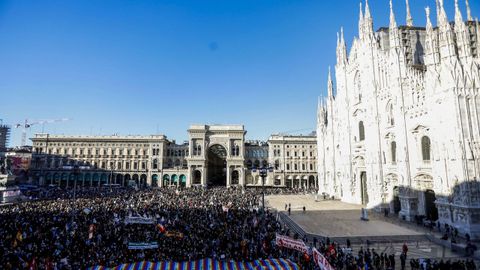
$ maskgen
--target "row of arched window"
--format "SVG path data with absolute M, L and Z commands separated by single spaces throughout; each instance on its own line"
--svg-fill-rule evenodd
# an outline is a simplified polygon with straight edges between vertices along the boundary
M 429 137 L 424 135 L 421 139 L 421 155 L 422 161 L 426 162 L 431 161 L 431 141 Z M 390 144 L 391 163 L 395 164 L 397 161 L 397 145 L 395 141 L 391 141 Z

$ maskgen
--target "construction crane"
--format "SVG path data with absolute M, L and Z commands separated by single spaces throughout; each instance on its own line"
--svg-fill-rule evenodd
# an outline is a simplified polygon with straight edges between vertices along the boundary
M 53 123 L 60 122 L 68 121 L 70 119 L 66 118 L 62 118 L 60 119 L 54 119 L 42 120 L 31 122 L 30 123 L 28 119 L 25 119 L 24 123 L 18 123 L 14 126 L 17 128 L 23 128 L 22 133 L 21 142 L 21 146 L 25 146 L 26 144 L 26 140 L 27 128 L 28 130 L 31 126 L 41 124 L 42 126 L 42 134 L 44 131 L 44 125 L 47 124 Z

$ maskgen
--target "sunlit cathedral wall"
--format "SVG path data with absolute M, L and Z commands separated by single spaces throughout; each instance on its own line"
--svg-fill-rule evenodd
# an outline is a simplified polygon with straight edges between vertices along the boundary
M 406 25 L 398 27 L 390 1 L 390 26 L 373 31 L 373 21 L 367 1 L 364 9 L 360 5 L 359 36 L 355 38 L 348 54 L 342 30 L 337 39 L 337 62 L 335 68 L 335 87 L 329 72 L 328 87 L 328 96 L 319 100 L 317 137 L 318 151 L 319 193 L 326 193 L 347 202 L 364 204 L 369 208 L 388 208 L 402 218 L 411 220 L 416 215 L 423 215 L 428 218 L 453 225 L 463 233 L 468 232 L 475 237 L 480 237 L 480 197 L 478 185 L 479 171 L 480 144 L 479 52 L 480 27 L 477 19 L 473 20 L 468 3 L 466 21 L 455 0 L 455 17 L 453 22 L 448 21 L 442 0 L 436 2 L 437 25 L 433 27 L 430 17 L 430 9 L 426 7 L 427 25 L 420 27 L 414 26 L 407 0 L 407 14 Z

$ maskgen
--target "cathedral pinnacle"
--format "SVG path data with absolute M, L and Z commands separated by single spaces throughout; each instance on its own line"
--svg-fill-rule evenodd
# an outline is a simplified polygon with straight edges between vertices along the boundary
M 333 84 L 331 74 L 331 70 L 329 65 L 328 72 L 328 97 L 329 99 L 333 99 Z
M 364 38 L 368 38 L 371 42 L 372 41 L 374 40 L 373 35 L 374 37 L 373 28 L 373 20 L 370 11 L 368 0 L 366 0 L 365 3 L 365 13 L 363 29 L 363 36 Z
M 362 2 L 360 2 L 359 5 L 359 26 L 358 24 L 359 32 L 359 37 L 362 38 L 363 34 L 363 30 L 364 18 L 363 13 Z
M 389 1 L 390 9 L 390 27 L 389 25 L 390 30 L 392 30 L 397 27 L 396 21 L 395 19 L 395 15 L 393 9 L 393 5 L 392 0 Z
M 346 46 L 345 43 L 343 31 L 343 27 L 341 27 L 340 31 L 340 35 L 337 31 L 337 64 L 345 64 L 347 60 Z
M 406 21 L 406 25 L 409 27 L 413 27 L 413 19 L 411 15 L 410 9 L 409 0 L 406 0 L 406 10 L 407 14 Z
M 435 0 L 436 10 L 437 25 L 438 25 L 440 18 L 440 7 L 439 0 Z
M 473 21 L 472 14 L 471 16 L 471 11 L 470 7 L 469 2 L 470 1 L 466 0 L 467 17 L 468 22 L 469 21 Z
M 340 39 L 338 31 L 337 34 L 337 51 L 340 46 Z
M 343 26 L 342 26 L 340 30 L 340 41 L 343 46 L 345 45 L 344 35 Z
M 438 14 L 437 23 L 438 27 L 447 27 L 448 25 L 448 20 L 444 7 L 444 1 L 442 0 L 438 0 L 437 13 Z
M 426 21 L 427 19 L 426 26 L 427 32 L 431 31 L 433 28 L 430 18 L 430 7 L 427 6 L 425 9 L 426 15 Z
M 455 0 L 455 23 L 458 24 L 463 23 L 463 17 L 460 10 L 458 3 L 458 0 Z
M 365 3 L 365 19 L 370 19 L 371 17 L 371 15 L 369 7 L 368 0 L 366 0 Z

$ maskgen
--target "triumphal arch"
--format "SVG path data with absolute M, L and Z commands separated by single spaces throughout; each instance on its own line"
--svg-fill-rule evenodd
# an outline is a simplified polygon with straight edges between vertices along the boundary
M 197 185 L 208 186 L 224 186 L 245 185 L 245 179 L 244 154 L 245 136 L 246 132 L 243 125 L 191 125 L 188 130 L 189 136 L 189 150 L 188 163 L 190 184 L 193 186 Z

